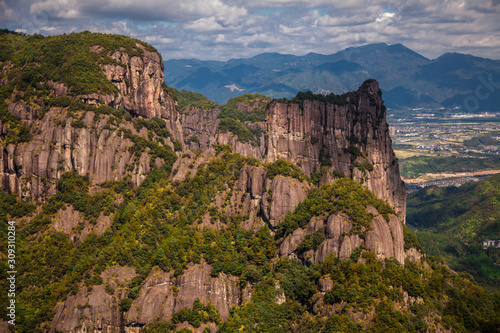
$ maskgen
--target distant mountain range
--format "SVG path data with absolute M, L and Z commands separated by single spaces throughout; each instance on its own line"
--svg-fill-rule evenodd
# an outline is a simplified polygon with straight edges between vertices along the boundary
M 382 43 L 346 49 L 330 55 L 312 53 L 302 56 L 273 53 L 266 53 L 245 59 L 231 59 L 227 61 L 204 61 L 196 59 L 178 59 L 166 61 L 164 73 L 167 84 L 178 89 L 199 92 L 218 103 L 224 103 L 230 98 L 247 93 L 257 93 L 276 98 L 291 97 L 300 91 L 310 90 L 314 93 L 334 93 L 338 94 L 357 89 L 365 79 L 374 78 L 380 82 L 386 104 L 389 108 L 459 108 L 466 112 L 485 111 L 500 111 L 500 61 L 456 53 L 447 53 L 433 60 L 427 58 L 400 44 L 389 45 Z

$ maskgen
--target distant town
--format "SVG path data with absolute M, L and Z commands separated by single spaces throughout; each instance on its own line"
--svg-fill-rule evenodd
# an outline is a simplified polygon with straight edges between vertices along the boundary
M 403 168 L 407 165 L 404 161 L 414 161 L 421 159 L 453 157 L 458 159 L 450 163 L 468 165 L 475 163 L 461 163 L 460 160 L 467 159 L 482 159 L 487 158 L 500 161 L 500 157 L 493 157 L 500 155 L 500 113 L 486 112 L 476 114 L 455 112 L 457 110 L 438 110 L 415 109 L 402 112 L 388 110 L 388 117 L 389 128 L 395 152 Z M 457 174 L 450 167 L 450 170 L 441 170 L 442 178 L 428 177 L 424 174 L 420 175 L 416 180 L 406 179 L 409 192 L 426 186 L 458 186 L 471 181 L 477 181 L 477 177 L 464 177 Z M 500 170 L 500 163 L 483 170 Z M 477 169 L 471 170 L 466 169 L 461 172 L 479 171 Z

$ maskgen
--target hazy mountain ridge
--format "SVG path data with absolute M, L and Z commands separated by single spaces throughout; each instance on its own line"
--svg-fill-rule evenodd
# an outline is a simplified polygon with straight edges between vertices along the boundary
M 500 61 L 456 53 L 447 53 L 433 60 L 428 59 L 401 44 L 388 45 L 380 43 L 357 47 L 349 48 L 330 55 L 311 53 L 301 56 L 273 53 L 266 53 L 245 59 L 231 59 L 227 61 L 203 61 L 195 59 L 183 59 L 169 60 L 165 62 L 165 79 L 169 85 L 178 89 L 194 90 L 219 103 L 223 103 L 232 97 L 245 93 L 258 93 L 277 98 L 294 96 L 298 91 L 309 90 L 315 93 L 342 93 L 356 89 L 367 78 L 374 78 L 379 81 L 387 106 L 392 108 L 441 107 L 451 108 L 462 106 L 467 96 L 474 96 L 476 87 L 482 84 L 481 77 L 488 82 L 492 82 L 495 91 L 491 91 L 491 87 L 485 87 L 492 93 L 486 98 L 481 98 L 477 106 L 467 108 L 463 111 L 500 111 L 500 85 Z M 229 91 L 227 85 L 236 85 L 242 91 Z

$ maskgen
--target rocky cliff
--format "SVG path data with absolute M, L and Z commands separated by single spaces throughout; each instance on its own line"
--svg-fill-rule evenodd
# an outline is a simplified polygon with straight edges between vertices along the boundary
M 175 106 L 175 102 L 164 89 L 165 84 L 163 77 L 163 72 L 164 66 L 157 52 L 151 52 L 147 50 L 140 43 L 135 46 L 142 52 L 141 56 L 130 56 L 127 52 L 118 50 L 108 56 L 112 59 L 116 60 L 117 64 L 106 64 L 101 66 L 107 78 L 118 88 L 120 93 L 112 99 L 109 95 L 102 97 L 106 104 L 115 107 L 122 106 L 127 110 L 134 114 L 147 118 L 158 117 L 167 121 L 167 127 L 171 132 L 174 138 L 178 140 L 182 140 L 182 132 L 177 111 Z M 92 96 L 87 96 L 97 102 L 100 97 Z M 95 52 L 101 52 L 98 46 L 92 49 Z
M 405 192 L 387 128 L 381 92 L 376 81 L 368 80 L 354 93 L 324 96 L 302 93 L 292 100 L 272 100 L 249 95 L 224 106 L 204 102 L 180 108 L 173 97 L 178 93 L 164 86 L 160 56 L 143 44 L 133 42 L 125 48 L 89 43 L 88 55 L 100 60 L 97 72 L 113 87 L 78 95 L 72 84 L 50 80 L 22 89 L 22 82 L 7 74 L 16 68 L 15 62 L 2 63 L 5 74 L 0 92 L 6 96 L 0 113 L 3 150 L 0 159 L 1 172 L 0 215 L 16 221 L 19 234 L 19 327 L 20 332 L 163 332 L 187 329 L 197 332 L 252 330 L 297 332 L 382 330 L 390 327 L 399 331 L 425 331 L 426 326 L 444 332 L 440 316 L 446 316 L 446 325 L 460 308 L 460 319 L 466 314 L 460 288 L 469 288 L 492 309 L 491 301 L 460 277 L 445 270 L 440 262 L 427 262 L 414 237 L 406 248 L 404 239 L 412 235 L 405 226 Z M 26 197 L 45 199 L 27 203 L 13 193 Z M 16 82 L 16 89 L 3 89 Z M 465 324 L 459 322 L 458 329 L 464 331 Z
M 295 163 L 309 176 L 314 172 L 322 172 L 322 182 L 331 182 L 336 173 L 341 173 L 363 184 L 378 197 L 388 202 L 394 207 L 400 218 L 404 220 L 406 207 L 406 188 L 400 177 L 398 163 L 393 151 L 386 120 L 386 113 L 378 83 L 374 80 L 368 80 L 355 92 L 343 95 L 341 100 L 336 101 L 305 99 L 297 103 L 283 103 L 275 102 L 270 105 L 266 113 L 265 155 L 267 161 L 273 162 L 279 158 L 285 158 Z
M 149 154 L 151 148 L 142 149 L 136 154 L 131 153 L 138 140 L 153 138 L 146 128 L 133 126 L 130 115 L 146 119 L 158 118 L 171 136 L 160 139 L 157 145 L 173 148 L 173 142 L 182 140 L 182 132 L 174 101 L 164 89 L 163 72 L 163 64 L 158 53 L 148 51 L 142 44 L 135 44 L 134 56 L 130 56 L 124 49 L 102 54 L 110 61 L 100 66 L 106 78 L 118 89 L 114 95 L 97 93 L 75 96 L 71 96 L 72 87 L 68 87 L 61 83 L 50 81 L 40 84 L 45 97 L 40 99 L 22 97 L 19 91 L 17 97 L 14 93 L 5 100 L 9 112 L 20 119 L 23 125 L 30 127 L 31 139 L 26 142 L 10 143 L 8 137 L 14 131 L 9 124 L 0 122 L 0 138 L 3 148 L 0 154 L 0 186 L 9 193 L 16 193 L 34 198 L 46 198 L 55 193 L 55 183 L 64 172 L 74 171 L 81 175 L 89 175 L 92 184 L 121 180 L 128 174 L 138 186 L 150 171 L 152 164 L 162 165 L 163 161 Z M 107 52 L 99 45 L 94 45 L 86 51 L 99 54 Z M 17 70 L 10 63 L 2 65 L 5 72 Z M 9 80 L 3 79 L 3 84 L 8 88 Z M 129 121 L 123 122 L 128 113 Z
M 240 141 L 235 133 L 230 132 L 222 133 L 218 132 L 220 108 L 205 110 L 194 107 L 188 108 L 182 116 L 182 125 L 185 137 L 194 138 L 188 142 L 192 148 L 205 149 L 215 144 L 230 144 L 235 152 L 245 155 L 252 155 L 266 162 L 274 162 L 280 158 L 284 158 L 298 165 L 307 176 L 319 175 L 321 183 L 330 183 L 343 174 L 363 184 L 378 197 L 390 203 L 394 208 L 401 219 L 405 221 L 406 201 L 406 190 L 400 176 L 398 163 L 394 154 L 386 120 L 386 110 L 378 84 L 375 80 L 368 80 L 355 92 L 329 99 L 325 97 L 304 94 L 290 101 L 273 101 L 267 107 L 265 113 L 265 122 L 244 124 L 249 127 L 261 127 L 263 135 L 257 137 L 258 147 Z M 238 109 L 248 111 L 243 103 Z
M 204 150 L 216 144 L 229 144 L 235 152 L 245 155 L 252 155 L 262 160 L 264 152 L 264 136 L 262 135 L 266 130 L 266 124 L 263 116 L 261 121 L 240 121 L 234 118 L 230 118 L 236 113 L 247 115 L 254 113 L 259 109 L 265 108 L 271 99 L 260 95 L 243 95 L 249 97 L 250 101 L 236 103 L 232 101 L 239 98 L 231 99 L 228 104 L 233 103 L 233 112 L 228 112 L 224 110 L 228 106 L 200 107 L 194 103 L 185 108 L 181 115 L 182 130 L 187 148 Z M 240 128 L 232 128 L 228 129 L 221 125 L 221 121 L 232 119 Z M 245 131 L 248 136 L 244 137 L 240 131 Z
M 239 305 L 242 299 L 238 278 L 222 274 L 214 278 L 210 277 L 211 267 L 206 264 L 191 265 L 182 276 L 176 277 L 159 269 L 154 269 L 145 280 L 137 298 L 132 302 L 128 311 L 123 315 L 119 310 L 121 301 L 126 298 L 129 292 L 127 286 L 136 275 L 134 268 L 114 266 L 101 273 L 104 286 L 97 286 L 89 290 L 85 288 L 56 306 L 54 320 L 51 328 L 51 332 L 91 332 L 102 331 L 111 333 L 115 332 L 136 333 L 142 332 L 146 324 L 169 321 L 173 315 L 183 309 L 192 307 L 197 298 L 203 303 L 214 305 L 223 321 L 228 319 L 231 307 Z

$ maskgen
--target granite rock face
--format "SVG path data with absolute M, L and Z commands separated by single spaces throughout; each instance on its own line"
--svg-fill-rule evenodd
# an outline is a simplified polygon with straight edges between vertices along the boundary
M 304 229 L 299 228 L 285 238 L 280 245 L 279 252 L 280 256 L 287 256 L 291 258 L 299 257 L 304 261 L 311 263 L 316 262 L 323 263 L 328 255 L 333 254 L 340 259 L 349 258 L 355 250 L 364 244 L 364 249 L 368 251 L 373 251 L 378 259 L 391 258 L 398 260 L 404 266 L 405 258 L 402 223 L 397 216 L 391 215 L 388 222 L 378 213 L 374 207 L 369 206 L 366 210 L 374 216 L 370 224 L 370 230 L 364 231 L 364 240 L 357 234 L 350 232 L 353 227 L 353 222 L 347 215 L 341 212 L 327 217 L 329 218 L 313 217 Z M 319 230 L 324 230 L 325 240 L 319 245 L 317 249 L 302 253 L 297 253 L 297 248 L 307 235 L 317 232 Z
M 101 235 L 105 232 L 107 228 L 111 226 L 113 217 L 114 214 L 108 215 L 101 213 L 93 224 L 86 220 L 84 214 L 74 209 L 71 204 L 63 209 L 60 209 L 52 219 L 53 223 L 52 226 L 57 231 L 67 234 L 73 242 L 79 241 L 83 241 L 89 233 L 93 232 L 97 235 Z
M 199 149 L 204 150 L 216 144 L 226 144 L 232 147 L 233 152 L 245 155 L 252 155 L 262 160 L 264 152 L 264 136 L 262 135 L 256 139 L 259 143 L 258 145 L 247 142 L 242 142 L 238 140 L 237 136 L 230 132 L 221 132 L 219 129 L 220 119 L 217 117 L 222 110 L 218 107 L 209 110 L 197 108 L 192 106 L 188 106 L 181 115 L 182 130 L 186 146 L 191 149 Z M 258 123 L 246 123 L 247 127 L 260 130 L 264 133 L 266 126 L 263 121 Z M 242 104 L 237 107 L 242 111 L 249 112 L 248 106 Z
M 73 171 L 81 175 L 88 175 L 91 184 L 98 184 L 106 181 L 121 180 L 125 175 L 130 175 L 135 184 L 139 185 L 150 171 L 150 157 L 145 150 L 137 160 L 130 150 L 135 143 L 118 131 L 111 131 L 105 128 L 107 123 L 107 116 L 96 119 L 94 113 L 88 112 L 83 120 L 84 128 L 75 128 L 70 125 L 75 119 L 56 109 L 51 109 L 42 120 L 37 120 L 34 125 L 38 129 L 30 142 L 18 144 L 9 144 L 0 154 L 0 183 L 3 189 L 10 193 L 16 192 L 24 196 L 29 196 L 33 198 L 50 196 L 55 193 L 55 184 L 64 172 Z M 133 126 L 124 124 L 121 128 L 125 128 L 137 135 L 147 137 L 147 131 L 137 132 Z
M 135 275 L 135 270 L 127 267 L 114 266 L 102 273 L 103 285 L 94 286 L 90 292 L 85 288 L 80 290 L 76 295 L 69 296 L 64 303 L 59 303 L 56 307 L 56 314 L 52 323 L 51 331 L 64 333 L 83 332 L 137 333 L 141 332 L 146 324 L 160 321 L 167 322 L 173 314 L 184 308 L 191 308 L 196 298 L 206 305 L 211 304 L 215 306 L 222 320 L 228 320 L 231 307 L 241 304 L 243 296 L 240 290 L 238 278 L 221 273 L 216 278 L 210 277 L 211 266 L 203 264 L 191 264 L 182 276 L 174 277 L 172 273 L 164 272 L 157 268 L 153 269 L 145 281 L 138 295 L 127 312 L 122 314 L 119 310 L 120 301 L 128 295 L 129 290 L 123 287 L 128 285 Z M 114 294 L 110 295 L 105 290 L 104 284 L 114 288 Z
M 123 322 L 119 308 L 120 301 L 127 296 L 128 292 L 127 286 L 136 274 L 134 268 L 113 266 L 107 270 L 102 272 L 103 285 L 93 286 L 91 290 L 86 288 L 80 289 L 76 295 L 70 296 L 64 302 L 58 303 L 55 309 L 55 314 L 50 331 L 53 332 L 73 332 L 77 333 L 90 332 L 101 332 L 118 333 L 122 332 Z M 113 289 L 113 293 L 106 292 L 105 284 Z
M 262 206 L 262 210 L 265 218 L 272 229 L 276 228 L 279 222 L 284 219 L 286 215 L 289 211 L 293 211 L 298 204 L 307 198 L 307 194 L 309 187 L 306 182 L 302 183 L 296 179 L 289 177 L 277 176 L 271 181 L 267 179 L 267 186 L 268 190 L 263 197 Z
M 115 106 L 121 106 L 133 113 L 146 118 L 158 117 L 167 121 L 167 127 L 177 140 L 182 140 L 182 129 L 180 125 L 179 118 L 175 105 L 175 101 L 163 90 L 163 82 L 164 84 L 163 72 L 164 66 L 158 53 L 148 51 L 140 44 L 135 45 L 142 50 L 142 56 L 136 56 L 130 57 L 126 52 L 116 51 L 110 57 L 120 63 L 119 65 L 107 64 L 102 66 L 106 77 L 120 90 L 120 94 L 111 101 L 109 97 L 102 97 L 109 100 L 108 105 Z
M 20 118 L 24 124 L 31 127 L 32 141 L 15 144 L 4 144 L 3 139 L 9 129 L 0 123 L 0 141 L 3 145 L 0 155 L 0 186 L 9 193 L 16 193 L 34 198 L 50 196 L 55 193 L 55 183 L 65 171 L 74 171 L 81 175 L 88 175 L 92 184 L 98 184 L 106 181 L 122 179 L 125 175 L 130 175 L 136 184 L 140 184 L 150 171 L 150 156 L 145 152 L 137 159 L 129 152 L 134 143 L 118 131 L 109 130 L 108 116 L 97 117 L 93 112 L 78 112 L 70 115 L 65 109 L 53 107 L 39 120 L 40 106 L 27 105 L 22 101 L 8 104 L 9 111 Z M 116 96 L 94 94 L 77 96 L 80 100 L 89 105 L 108 105 L 114 107 L 123 107 L 132 114 L 145 118 L 157 117 L 163 119 L 173 139 L 183 141 L 182 130 L 174 101 L 163 89 L 163 66 L 158 53 L 146 51 L 142 45 L 137 44 L 137 48 L 142 49 L 142 56 L 129 56 L 126 52 L 117 51 L 109 56 L 120 64 L 107 64 L 102 66 L 105 75 L 120 90 Z M 68 93 L 69 88 L 60 83 L 48 82 L 55 97 L 64 96 Z M 147 138 L 148 134 L 146 129 L 138 133 L 130 123 L 124 123 L 118 127 L 129 130 L 134 134 Z M 164 145 L 174 146 L 168 137 Z M 77 120 L 84 122 L 76 126 L 71 125 Z M 97 53 L 100 47 L 96 46 L 92 50 Z
M 406 202 L 406 188 L 400 177 L 399 166 L 393 151 L 386 118 L 385 107 L 382 100 L 382 94 L 376 80 L 368 80 L 355 92 L 346 94 L 343 100 L 334 101 L 306 100 L 299 102 L 271 102 L 266 109 L 266 123 L 245 124 L 249 127 L 260 127 L 264 134 L 260 139 L 260 146 L 255 147 L 247 143 L 239 142 L 233 133 L 218 133 L 220 109 L 204 110 L 189 107 L 182 116 L 182 126 L 185 138 L 189 138 L 187 144 L 192 149 L 205 149 L 215 144 L 229 144 L 235 152 L 245 155 L 252 155 L 264 162 L 273 162 L 282 157 L 298 165 L 306 175 L 322 171 L 321 183 L 330 183 L 334 181 L 337 174 L 341 173 L 363 184 L 379 198 L 388 202 L 395 210 L 400 218 L 405 222 Z
M 392 149 L 381 92 L 375 80 L 368 80 L 355 92 L 347 94 L 344 101 L 335 103 L 313 100 L 304 100 L 302 104 L 273 102 L 266 111 L 265 160 L 271 162 L 283 157 L 297 164 L 307 176 L 323 167 L 327 167 L 330 172 L 340 172 L 363 184 L 379 198 L 385 200 L 394 208 L 401 219 L 405 220 L 406 202 L 406 188 L 400 177 L 397 160 Z M 322 182 L 332 182 L 328 174 L 321 179 Z

